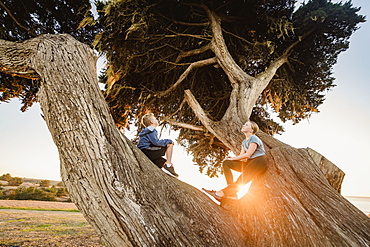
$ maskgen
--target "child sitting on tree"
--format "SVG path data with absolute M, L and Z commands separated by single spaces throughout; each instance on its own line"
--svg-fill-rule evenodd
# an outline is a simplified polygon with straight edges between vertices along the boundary
M 174 177 L 178 177 L 178 175 L 175 171 L 172 162 L 172 157 L 174 142 L 170 139 L 158 139 L 156 127 L 159 126 L 159 121 L 155 118 L 153 113 L 149 113 L 144 115 L 141 122 L 145 127 L 139 134 L 139 142 L 137 147 L 155 164 L 160 168 L 166 173 Z M 164 154 L 167 159 L 163 158 Z
M 219 191 L 204 189 L 203 190 L 220 202 L 223 198 L 238 199 L 237 194 L 241 187 L 264 173 L 267 169 L 267 163 L 266 154 L 262 140 L 255 135 L 259 129 L 258 125 L 252 121 L 247 121 L 242 127 L 241 131 L 245 134 L 245 138 L 242 143 L 241 152 L 237 157 L 226 157 L 223 162 L 223 170 L 228 186 L 225 188 Z M 231 169 L 242 173 L 234 183 L 233 179 L 233 175 Z

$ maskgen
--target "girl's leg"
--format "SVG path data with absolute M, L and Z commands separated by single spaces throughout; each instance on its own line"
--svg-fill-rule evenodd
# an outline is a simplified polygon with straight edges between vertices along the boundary
M 266 156 L 261 156 L 248 161 L 244 167 L 242 173 L 238 178 L 236 182 L 228 185 L 227 187 L 222 190 L 225 196 L 231 196 L 236 194 L 240 189 L 240 187 L 246 184 L 257 177 L 265 172 L 267 168 L 267 163 Z
M 233 183 L 233 175 L 231 170 L 235 170 L 236 171 L 241 172 L 244 164 L 244 162 L 240 161 L 228 160 L 224 160 L 222 166 L 223 166 L 223 170 L 226 181 L 228 185 Z

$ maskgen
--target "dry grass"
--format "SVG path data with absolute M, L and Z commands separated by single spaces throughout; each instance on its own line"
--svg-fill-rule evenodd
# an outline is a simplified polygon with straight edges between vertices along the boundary
M 44 211 L 39 206 L 38 210 L 27 210 L 5 209 L 0 209 L 0 246 L 38 246 L 40 247 L 45 246 L 52 247 L 50 246 L 93 247 L 103 246 L 98 236 L 93 229 L 79 212 L 57 211 Z M 21 207 L 26 208 L 24 204 L 23 202 Z M 62 210 L 70 210 L 68 209 L 59 209 Z

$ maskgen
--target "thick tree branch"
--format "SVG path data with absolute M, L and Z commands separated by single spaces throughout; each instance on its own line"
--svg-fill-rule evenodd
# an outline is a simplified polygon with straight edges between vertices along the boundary
M 26 78 L 32 77 L 33 79 L 34 77 L 38 78 L 37 73 L 29 66 L 30 58 L 34 52 L 31 50 L 26 48 L 27 42 L 19 43 L 12 42 L 0 39 L 0 53 L 3 54 L 0 58 L 0 68 L 1 72 L 18 76 L 30 75 Z
M 37 80 L 35 79 L 40 79 L 38 75 L 33 70 L 29 71 L 18 72 L 16 71 L 11 71 L 5 68 L 1 68 L 0 71 L 0 72 L 11 75 L 12 76 L 22 77 L 23 78 Z
M 181 59 L 187 57 L 199 54 L 204 52 L 210 49 L 211 47 L 210 43 L 208 43 L 208 44 L 198 49 L 182 52 L 180 54 L 177 58 L 176 61 L 176 63 L 180 62 Z
M 179 122 L 176 121 L 168 118 L 164 118 L 165 121 L 172 125 L 180 127 L 187 129 L 191 129 L 192 130 L 206 132 L 207 130 L 202 126 L 198 126 L 185 123 Z
M 302 40 L 306 38 L 312 33 L 313 33 L 314 29 L 310 30 L 312 31 L 307 32 L 301 36 L 300 35 L 297 41 L 296 41 L 288 47 L 285 51 L 283 55 L 288 56 L 290 55 L 294 47 L 299 44 L 299 43 L 303 41 Z
M 244 72 L 240 67 L 234 60 L 228 50 L 227 46 L 223 37 L 221 25 L 221 21 L 217 14 L 211 11 L 207 7 L 203 5 L 211 24 L 210 26 L 212 30 L 213 38 L 211 43 L 212 45 L 212 49 L 216 56 L 220 65 L 229 79 L 231 83 L 232 87 L 237 87 L 240 82 L 242 81 L 246 82 L 253 78 Z
M 18 22 L 18 21 L 13 15 L 11 11 L 4 5 L 2 1 L 0 1 L 0 5 L 9 15 L 17 25 L 29 33 L 34 37 L 38 36 L 35 34 L 37 33 L 35 33 L 31 30 L 27 28 Z
M 185 99 L 186 101 L 192 109 L 195 114 L 200 121 L 201 121 L 205 128 L 206 128 L 209 130 L 213 130 L 214 128 L 214 121 L 211 120 L 204 111 L 200 104 L 199 103 L 195 98 L 193 94 L 192 94 L 190 90 L 186 90 L 184 91 L 185 95 Z
M 212 64 L 217 63 L 217 59 L 215 57 L 207 59 L 198 61 L 193 63 L 184 71 L 176 82 L 175 84 L 174 84 L 169 88 L 165 91 L 160 92 L 155 95 L 155 96 L 159 98 L 164 96 L 175 90 L 178 85 L 184 80 L 193 69 L 206 66 Z
M 203 35 L 186 34 L 184 33 L 177 33 L 173 32 L 176 34 L 160 35 L 156 35 L 152 37 L 159 37 L 170 38 L 174 38 L 179 36 L 195 38 L 205 40 L 210 41 L 210 38 L 212 37 L 207 37 Z

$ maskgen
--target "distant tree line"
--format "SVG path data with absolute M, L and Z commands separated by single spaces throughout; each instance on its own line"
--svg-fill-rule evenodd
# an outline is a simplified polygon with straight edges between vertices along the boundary
M 50 187 L 50 180 L 42 180 L 38 183 L 39 185 L 39 189 L 36 185 L 31 187 L 20 186 L 23 182 L 23 179 L 19 177 L 13 177 L 8 173 L 0 176 L 0 180 L 7 181 L 9 186 L 19 186 L 19 187 L 15 189 L 6 189 L 0 186 L 0 199 L 5 200 L 28 200 L 51 201 L 56 201 L 58 197 L 68 196 L 68 193 L 62 182 L 57 184 L 58 187 L 54 186 L 54 185 Z M 70 199 L 66 200 L 70 202 Z

